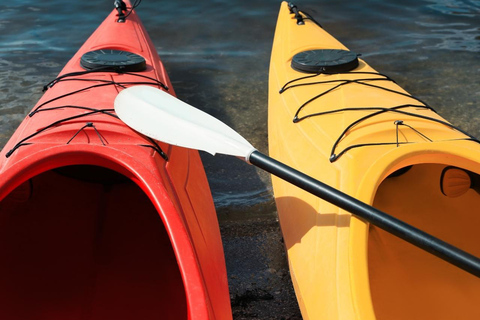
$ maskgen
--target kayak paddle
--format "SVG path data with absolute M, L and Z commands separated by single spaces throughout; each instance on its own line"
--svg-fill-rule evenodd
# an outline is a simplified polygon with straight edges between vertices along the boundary
M 480 278 L 480 259 L 373 207 L 362 202 L 311 177 L 261 153 L 253 147 L 250 143 L 231 128 L 217 119 L 159 89 L 149 86 L 135 86 L 123 90 L 118 95 L 115 101 L 115 110 L 120 119 L 133 129 L 151 138 L 174 145 L 208 152 L 213 155 L 217 153 L 238 157 L 326 201 L 333 204 L 398 237 Z

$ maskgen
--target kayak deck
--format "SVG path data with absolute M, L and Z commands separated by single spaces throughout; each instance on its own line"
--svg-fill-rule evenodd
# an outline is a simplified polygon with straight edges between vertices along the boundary
M 185 290 L 170 240 L 161 219 L 152 203 L 141 189 L 134 183 L 118 173 L 100 167 L 70 166 L 46 172 L 37 176 L 21 185 L 0 203 L 0 255 L 3 261 L 0 267 L 0 308 L 4 319 L 158 319 L 159 314 L 165 319 L 187 319 Z

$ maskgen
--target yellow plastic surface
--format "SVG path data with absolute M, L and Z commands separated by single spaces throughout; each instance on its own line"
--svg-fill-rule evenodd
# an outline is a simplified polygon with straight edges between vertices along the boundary
M 305 25 L 299 25 L 284 1 L 279 14 L 271 58 L 269 86 L 269 152 L 271 156 L 295 168 L 463 249 L 480 257 L 480 234 L 477 230 L 480 223 L 480 197 L 473 189 L 456 198 L 445 197 L 440 191 L 440 176 L 444 167 L 453 166 L 480 173 L 480 143 L 466 140 L 467 136 L 444 124 L 394 112 L 384 112 L 354 126 L 341 140 L 336 150 L 342 150 L 356 144 L 373 143 L 392 143 L 387 145 L 359 147 L 349 150 L 332 164 L 329 159 L 333 145 L 347 126 L 358 119 L 374 112 L 370 110 L 346 111 L 311 117 L 293 124 L 294 114 L 304 102 L 338 84 L 330 82 L 289 88 L 282 93 L 278 92 L 287 82 L 308 75 L 291 69 L 291 60 L 296 53 L 313 49 L 346 49 L 341 43 L 311 21 L 305 19 Z M 277 178 L 272 177 L 279 218 L 287 250 L 291 274 L 303 319 L 480 319 L 480 280 L 415 247 L 400 240 Z M 340 87 L 310 103 L 299 112 L 303 115 L 343 108 L 375 107 L 390 108 L 404 104 L 420 105 L 419 101 L 409 97 L 356 83 L 352 83 Z M 321 75 L 294 83 L 367 78 L 381 78 L 381 76 L 360 74 L 353 72 L 376 72 L 361 59 L 359 66 L 349 74 Z M 402 110 L 444 121 L 437 113 L 424 108 L 410 107 Z M 374 81 L 376 85 L 405 93 L 397 84 L 386 81 Z M 396 126 L 395 121 L 403 121 L 404 125 Z

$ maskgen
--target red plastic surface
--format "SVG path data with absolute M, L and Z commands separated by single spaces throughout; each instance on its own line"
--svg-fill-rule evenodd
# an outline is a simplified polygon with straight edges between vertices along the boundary
M 65 106 L 79 106 L 97 109 L 113 109 L 113 101 L 123 86 L 108 85 L 82 90 L 105 80 L 126 83 L 146 80 L 133 75 L 104 72 L 96 72 L 57 83 L 45 93 L 33 110 L 40 108 L 32 117 L 27 116 L 0 154 L 0 260 L 0 319 L 232 319 L 223 251 L 215 210 L 202 164 L 198 152 L 157 143 L 169 157 L 168 163 L 152 147 L 152 142 L 124 125 L 120 120 L 100 112 L 68 121 L 61 120 L 91 111 Z M 125 23 L 115 23 L 117 11 L 113 11 L 59 74 L 82 71 L 79 61 L 84 52 L 106 48 L 129 51 L 145 57 L 148 70 L 138 73 L 160 80 L 174 93 L 167 75 L 151 41 L 136 14 L 132 13 Z M 7 159 L 6 154 L 25 138 L 40 131 L 24 145 L 19 147 Z M 112 174 L 97 167 L 108 168 L 118 174 Z M 82 91 L 62 98 L 57 98 L 77 90 Z M 45 127 L 59 121 L 57 125 L 43 131 Z M 66 166 L 83 165 L 80 169 Z

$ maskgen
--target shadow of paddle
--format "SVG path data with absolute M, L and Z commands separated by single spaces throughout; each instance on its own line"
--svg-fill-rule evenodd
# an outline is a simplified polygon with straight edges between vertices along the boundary
M 314 208 L 308 203 L 303 200 L 296 197 L 281 197 L 276 199 L 277 207 L 282 209 L 278 212 L 279 220 L 284 237 L 286 249 L 288 250 L 296 244 L 301 243 L 304 236 L 314 228 L 320 228 L 331 229 L 331 227 L 344 228 L 350 227 L 351 215 L 346 213 L 340 214 L 332 212 L 319 212 L 318 208 Z

